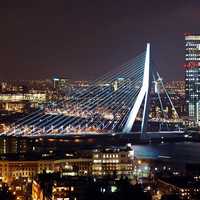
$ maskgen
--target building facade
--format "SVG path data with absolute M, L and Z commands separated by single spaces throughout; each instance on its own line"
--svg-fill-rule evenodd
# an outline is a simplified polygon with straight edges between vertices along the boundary
M 186 104 L 187 114 L 190 119 L 198 124 L 199 124 L 200 118 L 200 35 L 189 34 L 185 34 L 185 76 Z
M 78 174 L 91 174 L 92 166 L 92 161 L 91 159 L 79 158 L 76 159 L 74 158 L 70 159 L 52 160 L 20 160 L 16 161 L 6 160 L 1 160 L 0 163 L 0 178 L 1 178 L 3 182 L 11 183 L 14 180 L 20 178 L 27 178 L 31 179 L 36 175 L 41 173 L 45 170 L 47 172 L 53 172 L 64 171 L 70 167 L 71 171 L 77 172 L 75 173 Z
M 58 174 L 53 173 L 55 174 L 44 174 L 38 175 L 33 182 L 32 187 L 32 199 L 35 200 L 50 200 L 48 199 L 57 200 L 73 200 L 98 199 L 99 196 L 103 197 L 103 195 L 107 196 L 109 194 L 116 191 L 117 187 L 115 186 L 117 186 L 114 180 L 110 179 L 96 178 L 85 176 L 65 176 Z
M 132 149 L 127 149 L 129 148 L 125 149 L 110 149 L 98 150 L 94 151 L 92 161 L 93 159 L 92 171 L 93 175 L 106 175 L 110 174 L 123 175 L 128 175 L 132 173 L 134 169 L 134 154 Z

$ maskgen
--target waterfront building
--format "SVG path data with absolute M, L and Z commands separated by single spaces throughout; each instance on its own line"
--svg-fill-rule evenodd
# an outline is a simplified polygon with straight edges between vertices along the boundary
M 111 174 L 122 175 L 132 175 L 134 168 L 134 157 L 133 150 L 128 147 L 123 148 L 95 150 L 90 153 L 90 156 L 87 155 L 83 156 L 76 156 L 72 154 L 66 155 L 62 158 L 57 158 L 50 154 L 44 153 L 39 156 L 27 156 L 22 154 L 18 156 L 14 159 L 11 157 L 1 156 L 2 160 L 0 162 L 0 176 L 4 182 L 10 183 L 14 180 L 20 177 L 23 178 L 32 178 L 36 175 L 43 172 L 44 170 L 47 172 L 61 172 L 65 175 L 92 175 L 99 176 Z
M 48 173 L 58 172 L 59 171 L 64 173 L 62 174 L 84 175 L 91 174 L 92 165 L 91 164 L 91 159 L 79 158 L 68 158 L 64 159 L 50 159 L 28 160 L 1 160 L 0 163 L 0 176 L 3 182 L 11 183 L 15 180 L 21 178 L 26 178 L 31 179 L 38 174 L 43 172 L 44 170 Z M 69 170 L 66 172 L 67 168 Z
M 12 112 L 26 112 L 29 107 L 36 108 L 40 105 L 46 102 L 47 98 L 47 96 L 44 92 L 42 93 L 18 93 L 12 94 L 14 93 L 9 93 L 3 94 L 5 93 L 0 94 L 0 109 L 5 111 Z
M 31 178 L 35 176 L 37 174 L 43 172 L 43 170 L 47 170 L 49 172 L 53 172 L 54 170 L 54 162 L 53 162 L 50 160 L 43 160 L 33 161 L 29 160 L 23 161 L 9 161 L 7 160 L 3 161 L 4 160 L 0 161 L 0 177 L 1 177 L 3 182 L 5 182 L 10 183 L 16 179 L 21 178 Z
M 93 175 L 106 175 L 111 174 L 122 175 L 128 175 L 132 173 L 134 169 L 134 154 L 132 149 L 128 148 L 121 149 L 115 148 L 117 149 L 110 149 L 96 150 L 93 152 L 92 163 L 93 161 L 92 169 Z

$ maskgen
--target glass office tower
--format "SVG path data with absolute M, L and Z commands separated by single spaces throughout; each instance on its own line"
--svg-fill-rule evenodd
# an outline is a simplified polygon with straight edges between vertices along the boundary
M 190 118 L 198 124 L 199 124 L 200 118 L 200 35 L 192 34 L 185 34 L 185 65 L 184 63 L 185 69 L 185 80 L 186 86 L 185 84 L 186 94 L 186 103 L 187 113 Z

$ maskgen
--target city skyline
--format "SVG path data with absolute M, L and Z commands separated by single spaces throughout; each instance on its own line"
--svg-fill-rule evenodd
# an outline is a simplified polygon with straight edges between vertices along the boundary
M 200 200 L 200 56 L 200 42 L 199 13 L 200 1 L 194 0 L 186 1 L 182 0 L 168 1 L 153 0 L 149 1 L 141 0 L 104 0 L 98 1 L 84 0 L 35 0 L 3 1 L 0 8 L 0 20 L 1 24 L 0 39 L 0 182 L 0 200 L 112 200 L 130 200 L 134 199 L 147 200 Z
M 2 27 L 1 38 L 2 46 L 0 50 L 1 54 L 0 65 L 1 63 L 0 75 L 0 79 L 43 79 L 57 76 L 68 77 L 74 79 L 94 79 L 104 72 L 113 69 L 144 50 L 147 41 L 151 42 L 152 46 L 153 57 L 160 73 L 166 80 L 179 79 L 184 79 L 184 32 L 199 33 L 198 22 L 198 8 L 200 4 L 194 0 L 189 2 L 177 1 L 172 3 L 168 2 L 161 2 L 156 0 L 148 3 L 141 1 L 120 1 L 113 3 L 113 1 L 89 2 L 91 1 L 80 2 L 69 2 L 59 1 L 55 5 L 53 1 L 29 2 L 23 0 L 17 3 L 15 2 L 4 2 L 1 8 Z

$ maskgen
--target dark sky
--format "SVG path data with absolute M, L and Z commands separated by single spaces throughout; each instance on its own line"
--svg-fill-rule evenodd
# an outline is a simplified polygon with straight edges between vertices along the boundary
M 153 59 L 156 63 L 160 72 L 165 79 L 184 79 L 184 73 L 183 65 L 184 59 L 184 32 L 200 33 L 200 0 L 194 0 L 103 0 L 11 0 L 1 2 L 0 9 L 0 79 L 39 79 L 50 78 L 56 76 L 62 76 L 74 79 L 92 79 L 113 68 L 125 62 L 144 50 L 146 41 L 150 41 L 152 45 L 152 51 Z

